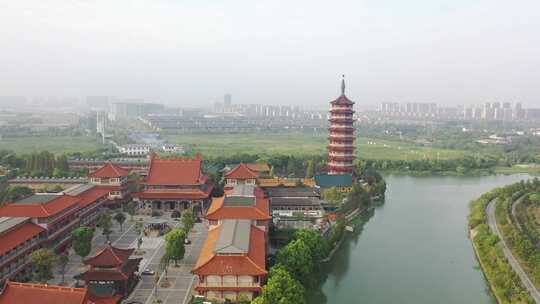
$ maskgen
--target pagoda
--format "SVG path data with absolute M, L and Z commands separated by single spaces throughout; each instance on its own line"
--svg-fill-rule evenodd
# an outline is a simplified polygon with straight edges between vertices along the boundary
M 330 119 L 328 155 L 328 160 L 327 171 L 329 175 L 335 175 L 352 174 L 354 170 L 353 162 L 354 158 L 354 121 L 353 116 L 354 112 L 353 108 L 354 102 L 348 99 L 345 94 L 345 81 L 342 77 L 341 88 L 341 95 L 335 100 L 331 102 Z
M 75 279 L 85 281 L 91 295 L 97 298 L 110 298 L 119 300 L 125 296 L 134 288 L 138 280 L 137 272 L 142 258 L 129 259 L 135 249 L 123 249 L 115 247 L 108 243 L 105 248 L 101 249 L 96 255 L 85 260 L 83 263 L 88 266 L 88 270 L 74 277 Z

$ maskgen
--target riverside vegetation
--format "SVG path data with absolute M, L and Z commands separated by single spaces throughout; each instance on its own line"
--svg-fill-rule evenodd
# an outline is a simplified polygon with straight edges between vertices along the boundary
M 522 285 L 518 276 L 513 270 L 503 254 L 499 238 L 490 232 L 487 221 L 486 207 L 492 200 L 496 200 L 496 218 L 506 241 L 525 268 L 530 277 L 538 284 L 540 264 L 540 256 L 530 241 L 517 231 L 513 223 L 509 219 L 509 209 L 514 201 L 532 191 L 537 191 L 540 184 L 539 179 L 516 183 L 490 191 L 471 203 L 471 211 L 469 217 L 469 227 L 471 231 L 471 238 L 484 273 L 490 285 L 493 292 L 500 303 L 535 303 Z

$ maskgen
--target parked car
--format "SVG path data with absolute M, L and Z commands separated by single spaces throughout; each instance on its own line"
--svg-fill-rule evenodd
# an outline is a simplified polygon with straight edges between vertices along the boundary
M 186 238 L 184 241 L 184 244 L 187 245 L 191 244 L 191 241 L 190 240 Z
M 127 301 L 123 303 L 125 304 L 143 304 L 143 303 L 139 301 L 131 300 L 132 301 Z
M 155 275 L 155 271 L 152 270 L 148 268 L 147 268 L 140 274 L 145 275 Z

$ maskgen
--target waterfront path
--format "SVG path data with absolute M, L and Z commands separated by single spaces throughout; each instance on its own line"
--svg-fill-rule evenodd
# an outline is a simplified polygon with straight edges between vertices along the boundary
M 496 204 L 496 200 L 492 200 L 488 205 L 486 210 L 488 223 L 491 231 L 500 238 L 500 240 L 504 255 L 509 262 L 514 271 L 518 274 L 523 284 L 537 304 L 540 304 L 540 294 L 518 261 L 513 255 L 511 251 L 507 245 L 497 225 L 495 215 Z

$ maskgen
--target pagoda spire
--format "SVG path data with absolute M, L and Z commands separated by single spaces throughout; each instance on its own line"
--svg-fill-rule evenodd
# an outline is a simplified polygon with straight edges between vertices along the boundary
M 345 76 L 343 73 L 342 77 L 341 86 L 341 91 L 342 95 L 345 95 Z

